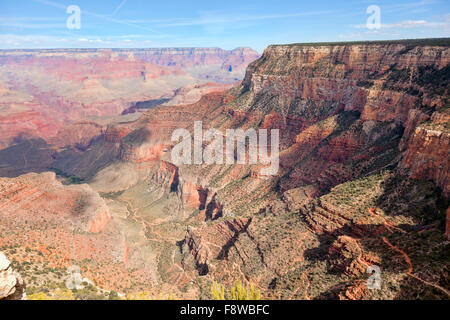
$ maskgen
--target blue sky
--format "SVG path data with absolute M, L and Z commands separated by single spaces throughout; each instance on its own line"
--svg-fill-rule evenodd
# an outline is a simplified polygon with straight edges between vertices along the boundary
M 273 1 L 257 0 L 193 1 L 185 0 L 110 0 L 106 1 L 80 0 L 0 0 L 0 48 L 104 48 L 119 47 L 123 48 L 158 47 L 218 47 L 229 49 L 241 46 L 249 46 L 261 52 L 268 44 L 301 42 L 391 39 L 437 37 L 450 37 L 450 0 L 414 0 L 392 1 L 362 0 L 347 1 L 317 0 L 304 1 L 282 0 Z M 77 5 L 81 11 L 80 29 L 68 29 L 66 23 L 70 15 L 66 11 L 69 5 Z M 370 15 L 366 11 L 371 4 L 380 7 L 381 27 L 377 29 L 368 29 L 366 23 Z

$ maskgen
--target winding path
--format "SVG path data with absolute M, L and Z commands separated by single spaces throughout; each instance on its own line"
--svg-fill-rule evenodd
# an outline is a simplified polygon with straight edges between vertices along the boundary
M 436 284 L 426 281 L 411 273 L 413 272 L 413 267 L 412 262 L 409 256 L 405 252 L 394 245 L 385 237 L 382 237 L 383 241 L 393 250 L 398 252 L 403 255 L 404 258 L 408 265 L 408 270 L 407 275 L 413 278 L 422 282 L 427 285 L 431 286 L 442 291 L 450 297 L 450 292 L 446 289 Z

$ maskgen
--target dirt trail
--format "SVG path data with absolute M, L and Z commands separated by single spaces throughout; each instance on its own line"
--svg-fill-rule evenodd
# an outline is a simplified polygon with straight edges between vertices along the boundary
M 389 232 L 393 233 L 392 229 L 394 229 L 399 232 L 403 233 L 407 232 L 402 229 L 397 227 L 391 222 L 383 216 L 382 215 L 377 213 L 376 208 L 371 208 L 367 211 L 374 216 L 379 218 L 382 219 L 384 225 L 387 229 Z
M 308 290 L 311 284 L 307 275 L 306 276 L 306 272 L 307 271 L 303 272 L 301 276 L 303 283 L 296 288 L 292 293 L 289 299 L 290 300 L 292 300 L 297 293 L 300 288 L 305 284 L 305 286 L 304 295 L 306 300 L 311 300 L 311 298 L 308 293 Z
M 450 292 L 446 289 L 436 284 L 426 281 L 411 273 L 413 272 L 413 267 L 412 262 L 410 258 L 405 252 L 394 245 L 385 237 L 382 237 L 383 241 L 392 249 L 402 254 L 409 267 L 408 266 L 408 270 L 407 275 L 428 285 L 438 289 L 442 291 L 450 297 Z
M 311 300 L 311 298 L 308 293 L 308 290 L 311 284 L 309 279 L 307 275 L 305 274 L 307 273 L 304 273 L 303 272 L 302 277 L 306 284 L 304 295 L 305 294 L 306 301 L 307 300 Z
M 396 251 L 403 255 L 404 258 L 408 265 L 408 271 L 407 273 L 408 275 L 412 273 L 413 272 L 413 268 L 411 260 L 409 256 L 402 250 L 395 246 L 385 237 L 382 237 L 383 241 L 392 249 L 395 251 Z
M 357 258 L 356 257 L 356 261 L 361 263 L 369 267 L 370 265 L 363 257 L 363 250 L 358 240 L 356 239 L 355 238 L 355 243 L 359 250 L 359 254 Z

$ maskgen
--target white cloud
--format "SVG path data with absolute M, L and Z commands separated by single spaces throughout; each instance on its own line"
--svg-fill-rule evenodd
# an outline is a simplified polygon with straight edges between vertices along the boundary
M 157 46 L 159 44 L 149 39 L 138 39 L 140 40 L 125 39 L 121 37 L 100 37 L 96 36 L 78 37 L 66 37 L 42 35 L 26 35 L 4 34 L 0 34 L 0 49 L 30 49 L 53 48 L 69 48 L 90 47 L 95 48 L 102 47 L 100 48 L 123 47 L 140 47 L 144 43 L 148 44 L 151 43 Z

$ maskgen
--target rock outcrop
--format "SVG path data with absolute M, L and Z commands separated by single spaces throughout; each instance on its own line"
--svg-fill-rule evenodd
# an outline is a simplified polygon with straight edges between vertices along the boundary
M 415 178 L 433 181 L 442 188 L 444 194 L 450 198 L 450 115 L 448 111 L 446 112 L 435 112 L 431 117 L 430 121 L 426 122 L 421 125 L 417 126 L 410 140 L 401 164 L 403 168 L 408 168 L 410 176 Z
M 210 261 L 216 258 L 224 259 L 228 259 L 228 250 L 237 249 L 240 245 L 244 246 L 245 244 L 239 243 L 239 234 L 248 232 L 248 227 L 251 222 L 247 219 L 238 218 L 233 220 L 218 224 L 211 228 L 205 227 L 201 229 L 195 229 L 188 226 L 185 238 L 183 242 L 183 251 L 185 255 L 184 262 L 185 266 L 193 258 L 196 268 L 200 275 L 206 275 L 211 269 Z M 217 249 L 223 246 L 221 252 Z
M 60 219 L 66 219 L 82 230 L 95 233 L 102 231 L 111 219 L 108 208 L 102 198 L 87 185 L 76 185 L 64 186 L 56 178 L 55 173 L 48 172 L 40 174 L 32 173 L 21 176 L 17 178 L 0 178 L 0 207 L 2 215 L 14 216 L 18 219 L 33 220 L 46 219 L 57 222 Z
M 0 252 L 0 300 L 26 300 L 25 286 L 26 287 L 25 283 L 20 274 L 13 270 L 10 262 L 2 252 Z
M 446 212 L 446 228 L 445 233 L 448 239 L 450 240 L 450 207 L 449 207 Z
M 373 264 L 365 256 L 364 258 L 364 253 L 357 239 L 347 236 L 339 236 L 331 245 L 329 249 L 328 257 L 330 265 L 332 270 L 336 270 L 347 274 L 359 276 L 364 273 L 369 266 Z
M 225 84 L 208 83 L 200 85 L 196 84 L 181 88 L 176 90 L 174 96 L 168 101 L 162 105 L 169 106 L 176 106 L 196 103 L 198 101 L 205 95 L 214 92 L 222 92 L 227 90 L 234 86 L 231 84 Z
M 279 102 L 284 121 L 288 121 L 288 107 L 295 110 L 298 116 L 305 116 L 309 108 L 316 119 L 327 116 L 343 105 L 344 110 L 359 110 L 362 114 L 362 119 L 366 120 L 406 122 L 408 111 L 418 103 L 422 102 L 439 107 L 444 104 L 444 95 L 436 95 L 434 90 L 429 90 L 425 79 L 432 74 L 436 77 L 444 77 L 450 61 L 450 50 L 448 46 L 423 43 L 405 43 L 401 43 L 338 45 L 287 45 L 269 46 L 264 52 L 262 58 L 249 65 L 243 84 L 256 95 L 264 95 L 276 98 Z M 445 89 L 446 82 L 437 85 Z

